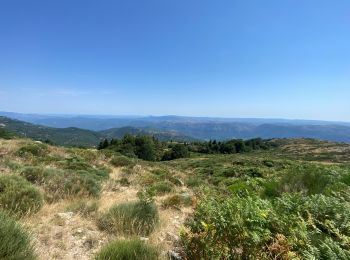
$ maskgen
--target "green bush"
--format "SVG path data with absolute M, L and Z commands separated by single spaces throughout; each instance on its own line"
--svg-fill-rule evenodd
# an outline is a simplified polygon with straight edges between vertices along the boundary
M 329 170 L 320 166 L 310 165 L 303 165 L 305 166 L 297 165 L 299 166 L 294 166 L 289 169 L 282 177 L 280 184 L 280 193 L 287 192 L 304 192 L 310 194 L 315 194 L 322 193 L 331 182 L 332 179 Z
M 202 183 L 201 179 L 199 177 L 195 176 L 189 176 L 185 181 L 185 183 L 187 186 L 192 188 L 200 186 Z
M 0 207 L 16 215 L 20 216 L 38 211 L 42 207 L 43 203 L 43 199 L 42 195 L 39 190 L 30 183 L 21 177 L 12 175 L 2 175 L 0 178 Z
M 349 217 L 350 213 L 350 205 L 342 200 L 320 194 L 309 196 L 304 196 L 300 194 L 290 194 L 286 193 L 272 201 L 260 198 L 256 195 L 243 197 L 236 196 L 230 197 L 220 197 L 212 194 L 205 196 L 199 204 L 192 220 L 186 224 L 186 228 L 181 235 L 185 250 L 189 259 L 345 259 L 350 259 L 350 253 L 348 245 L 350 233 Z
M 50 202 L 69 197 L 74 196 L 88 197 L 89 196 L 98 196 L 100 192 L 101 188 L 101 183 L 99 179 L 97 179 L 89 172 L 81 170 L 77 171 L 67 171 L 61 170 L 51 169 L 43 185 L 45 191 L 46 199 Z
M 108 170 L 101 168 L 94 169 L 91 165 L 84 162 L 73 162 L 69 161 L 67 162 L 61 162 L 60 166 L 66 169 L 62 169 L 35 167 L 26 167 L 22 170 L 21 175 L 31 182 L 42 186 L 45 191 L 45 196 L 47 201 L 51 202 L 68 197 L 77 195 L 82 196 L 98 196 L 101 189 L 101 182 L 108 177 Z
M 23 157 L 33 156 L 38 157 L 42 157 L 47 155 L 48 149 L 47 150 L 47 145 L 38 143 L 30 143 L 32 144 L 27 144 L 19 149 L 18 148 L 17 154 L 18 156 Z
M 129 178 L 123 177 L 117 181 L 119 182 L 121 186 L 127 186 L 125 187 L 130 186 L 130 183 L 128 179 Z
M 125 156 L 115 156 L 111 159 L 110 163 L 114 166 L 119 167 L 134 166 L 135 164 L 134 160 Z
M 49 172 L 42 167 L 36 166 L 26 166 L 21 172 L 21 174 L 25 179 L 34 184 L 39 184 L 43 183 L 46 178 Z
M 114 260 L 112 259 L 119 260 L 155 260 L 159 259 L 159 255 L 158 250 L 146 244 L 138 239 L 131 239 L 129 240 L 123 240 L 115 241 L 107 245 L 100 250 L 95 258 L 97 260 Z
M 7 260 L 28 260 L 35 259 L 34 252 L 30 239 L 30 237 L 28 233 L 24 231 L 20 225 L 16 223 L 16 221 L 6 214 L 0 210 L 0 259 Z
M 154 203 L 147 203 L 140 201 L 138 202 L 132 202 L 128 203 L 118 204 L 112 207 L 105 213 L 100 216 L 97 223 L 101 230 L 105 230 L 110 233 L 120 234 L 135 235 L 133 234 L 142 235 L 148 235 L 152 232 L 159 221 L 158 209 Z
M 150 192 L 155 195 L 160 195 L 168 193 L 172 191 L 173 189 L 174 184 L 169 181 L 161 181 L 153 184 L 149 189 Z

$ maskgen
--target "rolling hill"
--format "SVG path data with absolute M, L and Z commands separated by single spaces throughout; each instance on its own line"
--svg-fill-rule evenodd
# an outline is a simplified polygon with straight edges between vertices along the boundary
M 53 139 L 62 143 L 65 138 L 69 139 L 64 144 L 78 143 L 84 145 L 93 143 L 101 138 L 118 138 L 127 133 L 138 134 L 149 134 L 154 135 L 162 140 L 190 140 L 197 139 L 207 140 L 212 139 L 221 140 L 237 138 L 248 139 L 259 137 L 264 138 L 312 138 L 325 140 L 350 143 L 350 123 L 344 122 L 330 122 L 324 121 L 302 120 L 269 119 L 219 118 L 195 117 L 168 116 L 156 117 L 152 116 L 146 117 L 86 116 L 81 116 L 37 115 L 0 112 L 0 113 L 12 118 L 43 126 L 36 126 L 33 134 L 30 127 L 20 135 L 30 132 L 28 136 L 35 136 L 32 138 L 46 139 L 50 136 L 55 136 Z M 77 140 L 78 136 L 83 140 Z M 28 126 L 34 127 L 30 123 Z M 57 129 L 61 129 L 59 134 Z
M 79 146 L 92 147 L 97 145 L 101 139 L 108 138 L 108 139 L 115 138 L 120 138 L 127 134 L 138 135 L 136 134 L 149 135 L 153 135 L 163 141 L 171 140 L 178 141 L 187 140 L 185 141 L 195 140 L 194 138 L 188 137 L 177 133 L 173 131 L 160 131 L 149 129 L 145 129 L 130 127 L 114 128 L 102 131 L 93 131 L 74 127 L 60 128 L 56 128 L 29 123 L 18 120 L 0 116 L 0 130 L 8 135 L 8 131 L 22 137 L 27 137 L 41 141 L 49 141 L 55 144 L 66 146 Z

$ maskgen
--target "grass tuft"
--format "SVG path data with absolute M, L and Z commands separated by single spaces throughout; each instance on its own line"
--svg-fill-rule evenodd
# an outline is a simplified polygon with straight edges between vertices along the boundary
M 106 231 L 110 233 L 120 234 L 135 235 L 148 235 L 152 232 L 159 221 L 159 216 L 157 206 L 153 203 L 147 203 L 140 201 L 136 202 L 133 202 L 118 204 L 112 207 L 105 213 L 100 216 L 97 223 L 100 229 Z
M 121 240 L 115 241 L 111 243 L 104 247 L 100 250 L 95 258 L 97 260 L 114 260 L 112 259 L 119 260 L 155 260 L 159 259 L 159 254 L 156 248 L 146 244 L 142 241 L 136 238 L 128 240 Z
M 0 211 L 0 259 L 7 260 L 30 260 L 35 259 L 34 252 L 30 239 L 30 237 L 28 233 L 24 231 L 20 225 L 16 223 L 17 222 L 4 212 Z
M 11 175 L 4 175 L 0 177 L 0 207 L 18 216 L 22 216 L 28 214 L 36 212 L 42 207 L 43 203 L 43 197 L 39 190 L 30 183 L 23 178 L 19 176 Z

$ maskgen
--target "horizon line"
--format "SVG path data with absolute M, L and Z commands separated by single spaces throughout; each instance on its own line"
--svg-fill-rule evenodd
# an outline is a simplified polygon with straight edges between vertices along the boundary
M 98 114 L 76 113 L 69 114 L 63 113 L 42 113 L 32 112 L 28 113 L 7 111 L 0 111 L 0 113 L 11 114 L 42 116 L 49 116 L 53 117 L 57 116 L 72 117 L 104 117 L 115 118 L 119 117 L 120 118 L 124 117 L 125 118 L 129 117 L 136 118 L 148 118 L 153 117 L 157 118 L 166 117 L 191 118 L 196 119 L 208 119 L 231 120 L 270 120 L 293 121 L 301 121 L 322 122 L 345 123 L 349 125 L 350 121 L 342 120 L 338 120 L 314 119 L 291 118 L 285 117 L 287 118 L 276 117 L 236 117 L 238 116 L 231 117 L 215 116 L 183 115 L 169 114 L 161 115 L 147 114 L 149 115 L 123 114 Z

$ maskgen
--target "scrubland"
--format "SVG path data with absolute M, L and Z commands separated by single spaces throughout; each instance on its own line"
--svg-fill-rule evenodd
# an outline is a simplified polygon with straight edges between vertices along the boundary
M 141 159 L 128 157 L 112 150 L 102 150 L 58 147 L 26 139 L 15 138 L 7 140 L 0 138 L 0 241 L 0 259 L 170 259 L 264 259 L 350 259 L 350 170 L 349 145 L 309 140 L 271 140 L 275 143 L 270 149 L 231 154 L 207 154 L 192 152 L 187 158 L 165 161 L 145 161 Z

